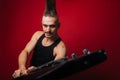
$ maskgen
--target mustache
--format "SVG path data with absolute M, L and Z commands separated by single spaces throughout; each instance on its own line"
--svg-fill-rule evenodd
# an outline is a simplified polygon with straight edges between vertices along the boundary
M 50 32 L 46 32 L 44 33 L 51 34 L 52 34 L 52 32 L 48 31 Z

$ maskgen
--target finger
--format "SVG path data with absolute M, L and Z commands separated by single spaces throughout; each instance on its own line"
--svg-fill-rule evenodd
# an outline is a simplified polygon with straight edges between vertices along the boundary
M 21 76 L 25 75 L 29 75 L 28 74 L 27 70 L 22 70 L 21 72 Z
M 28 70 L 30 70 L 30 71 L 38 68 L 35 67 L 33 66 L 29 67 Z
M 15 73 L 14 74 L 13 72 L 12 77 L 15 78 Z
M 34 68 L 34 66 L 32 66 L 27 69 L 30 70 Z
M 20 69 L 19 71 L 18 69 L 15 73 L 15 74 L 16 77 L 20 77 L 21 73 Z
M 28 73 L 37 69 L 38 68 L 34 66 L 30 66 L 32 67 L 29 67 L 27 71 Z
M 13 72 L 13 77 L 15 78 L 20 77 L 20 70 L 15 70 L 14 74 Z

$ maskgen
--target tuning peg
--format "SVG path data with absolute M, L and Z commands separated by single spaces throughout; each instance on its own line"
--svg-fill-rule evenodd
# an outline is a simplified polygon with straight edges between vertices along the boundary
M 76 59 L 77 57 L 78 56 L 74 53 L 72 53 L 71 57 L 72 55 L 72 59 Z
M 85 55 L 91 54 L 89 53 L 91 52 L 87 50 L 89 49 L 83 49 L 84 56 Z

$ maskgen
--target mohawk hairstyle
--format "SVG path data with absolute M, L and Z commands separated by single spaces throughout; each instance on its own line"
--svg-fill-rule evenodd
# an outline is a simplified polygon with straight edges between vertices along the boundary
M 54 17 L 58 20 L 56 21 L 60 21 L 58 19 L 58 15 L 56 9 L 56 0 L 46 0 L 46 4 L 44 14 L 43 12 L 43 16 L 49 16 Z

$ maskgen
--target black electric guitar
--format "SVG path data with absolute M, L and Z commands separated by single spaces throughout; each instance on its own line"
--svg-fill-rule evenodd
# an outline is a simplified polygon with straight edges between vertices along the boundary
M 89 51 L 85 50 L 84 51 L 84 55 L 83 55 L 79 57 L 78 57 L 74 54 L 72 54 L 72 59 L 64 58 L 59 60 L 53 61 L 51 61 L 43 65 L 38 67 L 39 68 L 33 71 L 28 75 L 27 76 L 23 76 L 13 79 L 16 80 L 54 80 L 61 79 L 65 77 L 75 73 L 78 72 L 82 71 L 96 65 L 101 63 L 105 61 L 106 59 L 107 61 L 107 56 L 105 51 L 103 50 L 99 50 L 95 52 L 90 53 Z

